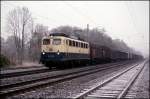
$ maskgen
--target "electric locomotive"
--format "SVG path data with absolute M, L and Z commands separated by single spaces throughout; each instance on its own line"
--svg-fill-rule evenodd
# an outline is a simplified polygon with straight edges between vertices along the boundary
M 72 66 L 70 65 L 65 65 L 68 64 L 74 64 L 79 63 L 77 64 L 86 63 L 90 60 L 90 56 L 89 54 L 90 52 L 89 43 L 82 40 L 76 39 L 72 37 L 72 38 L 65 34 L 61 33 L 56 33 L 54 34 L 50 34 L 49 36 L 45 37 L 42 39 L 41 52 L 41 57 L 40 61 L 44 64 L 50 68 L 54 65 L 56 66 L 60 66 L 57 64 L 66 64 L 62 66 Z M 62 67 L 57 67 L 60 68 L 64 68 Z

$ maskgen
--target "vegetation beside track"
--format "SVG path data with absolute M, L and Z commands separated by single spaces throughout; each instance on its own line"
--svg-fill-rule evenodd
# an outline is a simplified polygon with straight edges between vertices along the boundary
M 11 63 L 8 58 L 1 54 L 0 55 L 0 67 L 5 67 L 11 64 Z

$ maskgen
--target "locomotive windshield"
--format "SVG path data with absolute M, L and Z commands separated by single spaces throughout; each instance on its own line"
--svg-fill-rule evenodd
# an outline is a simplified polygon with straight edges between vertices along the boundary
M 43 39 L 43 45 L 46 45 L 50 44 L 50 39 Z
M 60 45 L 61 43 L 61 39 L 53 39 L 53 45 Z

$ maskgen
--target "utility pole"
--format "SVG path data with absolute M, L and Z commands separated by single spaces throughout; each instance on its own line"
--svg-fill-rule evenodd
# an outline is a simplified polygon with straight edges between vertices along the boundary
M 87 24 L 87 41 L 89 41 L 89 24 Z
M 1 56 L 1 46 L 2 48 L 1 43 L 1 30 L 0 33 L 0 58 Z

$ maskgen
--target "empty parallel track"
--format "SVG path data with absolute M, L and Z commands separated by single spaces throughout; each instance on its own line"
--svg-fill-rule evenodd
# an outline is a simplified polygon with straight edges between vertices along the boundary
M 17 72 L 5 73 L 1 73 L 0 78 L 0 79 L 14 77 L 26 75 L 37 74 L 38 73 L 49 72 L 50 70 L 46 68 L 39 68 L 41 69 L 27 70 L 20 71 L 18 70 Z M 1 70 L 1 72 L 2 72 L 2 71 Z
M 79 98 L 92 99 L 94 98 L 99 99 L 103 98 L 105 99 L 109 98 L 113 99 L 111 98 L 119 99 L 124 97 L 128 91 L 129 89 L 132 85 L 142 70 L 143 69 L 146 62 L 144 61 L 143 63 L 134 65 L 131 67 L 114 76 L 107 79 L 101 82 L 100 82 L 88 89 L 86 89 L 82 92 L 74 97 L 72 98 Z

